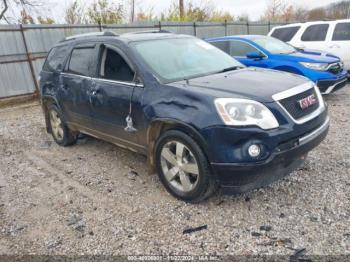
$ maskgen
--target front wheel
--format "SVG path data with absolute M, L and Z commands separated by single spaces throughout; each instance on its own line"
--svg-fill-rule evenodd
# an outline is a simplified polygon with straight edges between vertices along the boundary
M 170 194 L 181 200 L 188 202 L 199 202 L 209 197 L 216 191 L 217 187 L 216 181 L 212 175 L 208 161 L 202 150 L 195 140 L 183 132 L 175 130 L 170 130 L 161 135 L 156 144 L 156 166 L 158 175 L 162 183 Z

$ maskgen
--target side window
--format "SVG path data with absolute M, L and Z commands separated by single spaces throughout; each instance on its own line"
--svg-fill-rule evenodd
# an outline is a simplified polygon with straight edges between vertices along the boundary
M 230 44 L 230 51 L 229 53 L 231 56 L 246 57 L 247 53 L 252 52 L 260 52 L 256 48 L 247 43 L 240 41 L 231 41 Z
M 335 28 L 332 39 L 334 41 L 339 41 L 350 40 L 350 23 L 338 23 Z
M 91 47 L 87 48 L 76 48 L 72 51 L 68 69 L 68 72 L 75 74 L 86 76 L 90 76 L 92 74 L 94 65 L 93 59 L 92 59 L 94 52 L 95 49 Z
M 48 55 L 44 65 L 43 68 L 44 71 L 54 71 L 58 69 L 59 69 L 59 67 L 63 68 L 63 64 L 68 55 L 69 51 L 69 46 L 62 46 L 58 47 L 55 47 L 52 49 Z
M 229 49 L 230 43 L 229 41 L 220 41 L 216 42 L 210 42 L 210 44 L 211 44 L 218 48 L 227 53 L 229 53 Z
M 130 82 L 134 81 L 134 77 L 135 73 L 134 72 L 127 63 L 122 56 L 115 51 L 111 49 L 107 48 L 104 48 L 102 52 L 100 67 L 100 77 L 104 79 L 113 80 L 117 81 Z
M 282 41 L 287 42 L 291 40 L 298 31 L 300 28 L 300 26 L 294 26 L 296 27 L 291 27 L 281 28 L 275 29 L 271 35 L 271 36 L 276 38 Z
M 306 29 L 301 38 L 302 41 L 324 41 L 326 37 L 329 26 L 328 24 L 318 24 L 316 25 L 312 25 L 306 28 Z

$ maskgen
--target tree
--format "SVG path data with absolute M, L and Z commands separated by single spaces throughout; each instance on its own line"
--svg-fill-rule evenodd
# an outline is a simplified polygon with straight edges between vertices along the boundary
M 8 5 L 7 0 L 2 0 L 2 3 L 3 7 L 0 13 L 0 20 L 3 18 L 8 9 Z
M 326 18 L 326 12 L 324 8 L 317 8 L 310 10 L 308 13 L 308 20 L 321 20 L 325 18 Z
M 184 1 L 183 0 L 179 0 L 179 11 L 181 20 L 183 20 L 184 16 Z
M 234 21 L 235 19 L 233 15 L 232 15 L 228 12 L 226 12 L 218 10 L 214 10 L 211 14 L 208 20 L 211 22 L 217 22 L 230 21 Z
M 161 14 L 160 20 L 163 21 L 209 21 L 222 22 L 226 20 L 230 21 L 234 19 L 234 18 L 230 13 L 215 9 L 215 6 L 212 1 L 208 1 L 202 2 L 201 1 L 199 5 L 189 1 L 185 5 L 184 3 L 183 11 L 180 11 L 181 5 L 173 2 L 169 9 Z
M 131 15 L 130 13 L 131 19 L 130 17 L 131 22 L 134 22 L 135 16 L 135 0 L 130 0 L 131 2 Z
M 307 21 L 308 17 L 308 10 L 302 7 L 296 7 L 294 10 L 294 20 L 296 21 L 303 22 Z
M 51 19 L 53 18 L 47 17 L 38 16 L 37 19 L 40 25 L 41 24 L 55 24 L 55 20 Z
M 95 23 L 95 24 L 100 22 L 104 24 L 114 24 L 121 23 L 124 17 L 124 13 L 122 4 L 118 4 L 110 3 L 109 1 L 105 0 L 97 0 L 92 3 L 92 5 L 88 8 L 86 16 L 86 21 L 89 23 Z
M 22 24 L 34 24 L 34 20 L 32 16 L 28 14 L 27 13 L 25 9 L 22 9 L 21 13 L 20 14 L 21 16 L 18 22 Z
M 0 0 L 0 20 L 4 20 L 9 23 L 12 21 L 13 22 L 18 23 L 16 22 L 23 23 L 21 22 L 30 23 L 34 22 L 34 20 L 32 16 L 38 9 L 39 6 L 43 6 L 41 0 Z M 8 17 L 9 10 L 13 17 Z
M 151 8 L 147 11 L 144 11 L 141 9 L 137 12 L 135 17 L 135 21 L 154 21 L 158 20 L 158 18 L 154 13 L 153 8 Z
M 283 15 L 286 9 L 287 10 L 290 5 L 284 0 L 270 0 L 265 11 L 264 15 L 263 15 L 261 20 L 274 21 L 278 21 L 282 19 Z
M 75 1 L 71 3 L 65 11 L 65 22 L 68 24 L 81 24 L 84 22 L 85 16 L 85 11 L 84 9 L 78 0 L 75 0 Z

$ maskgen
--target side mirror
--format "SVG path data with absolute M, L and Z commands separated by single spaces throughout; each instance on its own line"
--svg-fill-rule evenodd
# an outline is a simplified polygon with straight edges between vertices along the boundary
M 257 51 L 252 51 L 254 52 L 248 52 L 246 55 L 247 58 L 252 59 L 258 59 L 256 60 L 263 59 L 265 57 L 262 53 Z

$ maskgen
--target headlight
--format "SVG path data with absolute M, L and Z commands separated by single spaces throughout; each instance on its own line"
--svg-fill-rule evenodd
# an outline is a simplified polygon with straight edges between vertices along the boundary
M 267 107 L 260 103 L 252 100 L 235 98 L 216 98 L 215 101 L 215 105 L 219 115 L 223 121 L 226 125 L 239 126 L 248 126 L 252 125 L 257 126 L 263 129 L 270 129 L 277 128 L 279 125 L 276 119 L 272 113 Z
M 326 63 L 314 63 L 300 62 L 300 64 L 307 68 L 315 70 L 326 71 L 328 67 L 328 64 Z

